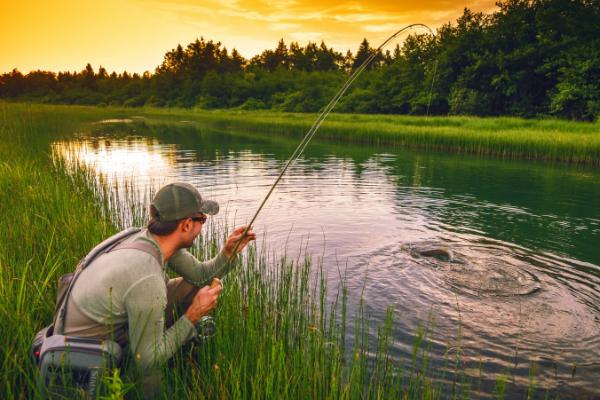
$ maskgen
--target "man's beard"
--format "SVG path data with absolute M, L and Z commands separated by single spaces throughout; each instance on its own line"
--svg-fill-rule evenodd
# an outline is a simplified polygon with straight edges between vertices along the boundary
M 182 248 L 186 249 L 190 249 L 193 246 L 195 239 L 201 235 L 197 235 L 199 236 L 195 237 L 190 241 L 183 244 Z

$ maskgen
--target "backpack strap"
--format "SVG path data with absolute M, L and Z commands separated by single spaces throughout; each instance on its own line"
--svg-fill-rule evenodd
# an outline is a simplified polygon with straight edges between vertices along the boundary
M 161 258 L 161 254 L 158 248 L 153 244 L 147 241 L 133 241 L 135 242 L 120 243 L 108 250 L 106 253 L 119 250 L 130 249 L 138 250 L 150 254 L 162 266 L 163 262 Z
M 92 249 L 82 260 L 79 267 L 82 269 L 86 268 L 96 257 L 104 253 L 112 250 L 116 246 L 124 240 L 129 237 L 141 231 L 141 228 L 133 227 L 122 231 L 116 234 L 111 236 L 103 241 Z
M 94 260 L 101 255 L 115 250 L 128 248 L 135 249 L 149 253 L 161 264 L 160 257 L 160 253 L 155 246 L 148 242 L 143 242 L 121 243 L 127 238 L 141 231 L 141 228 L 129 228 L 118 233 L 106 239 L 91 250 L 78 264 L 67 289 L 64 295 L 57 306 L 58 311 L 54 321 L 55 333 L 60 334 L 64 334 L 64 330 L 65 326 L 67 305 L 71 292 L 76 281 L 79 277 L 82 271 Z M 56 329 L 58 327 L 61 329 Z

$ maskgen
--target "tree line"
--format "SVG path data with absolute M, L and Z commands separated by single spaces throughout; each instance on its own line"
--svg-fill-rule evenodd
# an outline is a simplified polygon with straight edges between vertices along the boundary
M 16 70 L 0 75 L 0 98 L 38 101 L 52 103 L 133 106 L 269 109 L 298 112 L 315 112 L 326 104 L 351 73 L 371 54 L 375 54 L 374 60 L 336 107 L 338 112 L 431 115 L 510 115 L 528 117 L 549 115 L 580 120 L 593 120 L 600 116 L 600 3 L 596 0 L 508 0 L 498 3 L 497 11 L 488 14 L 465 9 L 460 18 L 439 28 L 435 34 L 413 34 L 392 50 L 378 51 L 364 38 L 354 55 L 349 49 L 345 54 L 328 47 L 324 42 L 301 45 L 280 40 L 275 48 L 266 50 L 250 59 L 244 59 L 235 48 L 230 52 L 221 43 L 200 38 L 184 47 L 180 45 L 166 53 L 162 62 L 153 73 L 109 73 L 101 66 L 96 72 L 89 63 L 81 72 L 63 72 L 33 71 L 25 75 Z

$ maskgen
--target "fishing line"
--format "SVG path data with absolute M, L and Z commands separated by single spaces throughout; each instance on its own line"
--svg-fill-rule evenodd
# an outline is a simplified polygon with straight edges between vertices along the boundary
M 350 86 L 375 58 L 379 55 L 380 51 L 394 39 L 406 30 L 418 27 L 426 28 L 433 36 L 433 31 L 427 25 L 418 23 L 416 24 L 411 24 L 399 30 L 390 36 L 371 53 L 350 76 L 321 112 L 289 158 L 285 165 L 259 206 L 233 250 L 232 257 L 233 258 L 240 244 L 250 229 L 269 198 L 287 170 L 292 165 L 296 162 L 310 141 L 326 118 Z M 431 92 L 427 109 L 427 115 L 429 112 L 429 104 L 431 101 Z M 432 81 L 431 90 L 433 90 L 433 86 L 434 76 Z

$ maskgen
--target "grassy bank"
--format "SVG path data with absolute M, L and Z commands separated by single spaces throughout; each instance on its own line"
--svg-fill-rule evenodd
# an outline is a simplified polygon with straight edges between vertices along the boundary
M 558 120 L 530 120 L 515 118 L 433 117 L 345 114 L 332 113 L 324 122 L 315 137 L 341 143 L 347 142 L 373 145 L 414 148 L 437 151 L 509 158 L 600 165 L 600 123 L 586 123 Z M 179 121 L 192 121 L 220 129 L 231 129 L 277 136 L 300 137 L 305 134 L 315 119 L 317 114 L 295 114 L 266 112 L 190 110 L 174 109 L 150 109 L 144 108 L 130 111 L 135 115 Z
M 348 142 L 362 144 L 398 147 L 506 158 L 582 164 L 600 165 L 600 122 L 589 123 L 550 119 L 453 117 L 424 117 L 381 115 L 341 114 L 332 113 L 325 121 L 314 138 L 340 143 Z M 299 114 L 262 111 L 247 111 L 225 110 L 210 111 L 198 109 L 152 108 L 109 108 L 75 107 L 82 114 L 97 113 L 124 117 L 136 116 L 173 122 L 198 123 L 200 127 L 276 136 L 302 137 L 316 119 L 316 114 Z M 31 109 L 51 112 L 72 106 L 34 105 Z
M 400 365 L 388 355 L 394 316 L 390 311 L 385 326 L 369 327 L 364 315 L 346 316 L 346 292 L 344 287 L 328 288 L 319 271 L 319 266 L 303 260 L 270 260 L 277 268 L 269 269 L 267 255 L 250 251 L 236 271 L 226 278 L 223 296 L 215 316 L 219 325 L 216 337 L 208 343 L 179 354 L 167 365 L 164 398 L 417 398 L 463 398 L 477 393 L 478 383 L 464 372 L 455 347 L 452 355 L 450 373 L 445 374 L 428 363 L 427 330 L 417 331 L 412 364 Z M 98 183 L 81 170 L 68 174 L 51 160 L 48 147 L 52 140 L 87 130 L 89 121 L 130 116 L 129 110 L 0 104 L 0 221 L 4 228 L 0 234 L 0 328 L 0 398 L 34 398 L 35 369 L 27 355 L 32 335 L 51 320 L 57 277 L 71 271 L 79 258 L 104 237 L 122 227 L 123 213 L 132 213 L 136 224 L 142 223 L 144 206 L 134 197 L 116 199 L 111 188 Z M 210 226 L 203 240 L 193 249 L 201 258 L 213 255 L 226 235 L 226 228 Z M 488 394 L 502 397 L 508 381 L 502 377 Z M 356 317 L 353 343 L 347 344 L 347 319 Z M 117 397 L 130 387 L 125 381 L 123 386 L 116 384 L 113 389 Z M 376 344 L 367 342 L 369 328 L 378 339 Z M 332 291 L 337 301 L 328 302 L 327 290 Z
M 49 143 L 52 138 L 71 133 L 82 123 L 98 117 L 98 111 L 84 110 L 80 113 L 60 113 L 51 108 L 42 111 L 38 108 L 21 105 L 8 107 L 0 105 L 0 222 L 3 227 L 0 242 L 0 271 L 2 278 L 0 290 L 0 398 L 24 398 L 34 383 L 34 370 L 27 356 L 29 344 L 33 334 L 52 319 L 57 276 L 72 270 L 77 260 L 96 242 L 117 229 L 103 215 L 103 205 L 98 203 L 84 173 L 69 176 L 54 168 L 49 155 Z

